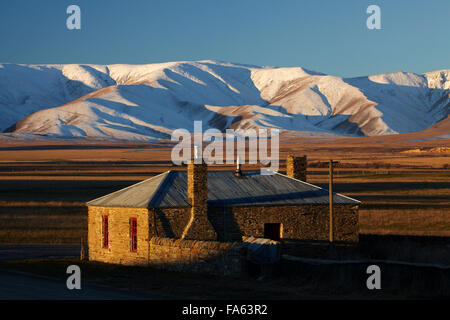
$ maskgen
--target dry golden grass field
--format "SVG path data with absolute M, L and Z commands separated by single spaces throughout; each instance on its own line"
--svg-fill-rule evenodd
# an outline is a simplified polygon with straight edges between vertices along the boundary
M 92 199 L 117 190 L 167 170 L 184 170 L 185 168 L 173 165 L 169 159 L 173 144 L 164 142 L 154 144 L 50 141 L 11 142 L 5 141 L 0 144 L 0 243 L 79 243 L 81 237 L 87 237 L 87 209 L 83 203 Z M 405 135 L 366 138 L 310 139 L 287 134 L 280 137 L 280 172 L 284 170 L 284 160 L 287 154 L 308 155 L 308 181 L 328 189 L 328 170 L 326 162 L 330 157 L 341 162 L 335 168 L 334 190 L 362 201 L 360 209 L 360 234 L 421 235 L 450 236 L 450 153 L 446 146 L 450 145 L 450 140 L 418 139 Z M 232 169 L 232 166 L 214 165 L 217 170 Z M 243 169 L 254 169 L 258 166 L 243 165 Z

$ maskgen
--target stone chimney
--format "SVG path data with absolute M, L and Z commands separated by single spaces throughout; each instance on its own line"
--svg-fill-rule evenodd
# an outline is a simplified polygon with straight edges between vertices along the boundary
M 307 159 L 306 155 L 302 156 L 303 157 L 298 157 L 291 155 L 290 154 L 287 158 L 286 163 L 286 172 L 287 176 L 303 181 L 307 182 L 307 175 L 306 177 L 307 169 Z
M 204 162 L 197 164 L 192 161 L 188 163 L 187 176 L 187 193 L 188 201 L 191 206 L 191 217 L 182 235 L 182 239 L 201 240 L 217 240 L 217 235 L 208 218 L 207 211 L 208 211 L 207 204 L 208 197 L 207 184 L 207 166 Z
M 188 200 L 191 205 L 197 207 L 202 206 L 206 207 L 207 197 L 207 165 L 202 161 L 201 163 L 197 164 L 192 161 L 188 163 L 187 173 L 188 193 Z

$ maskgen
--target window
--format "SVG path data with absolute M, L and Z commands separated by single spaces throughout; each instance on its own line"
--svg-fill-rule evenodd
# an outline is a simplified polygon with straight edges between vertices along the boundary
M 104 248 L 108 248 L 109 246 L 109 239 L 108 220 L 108 216 L 102 216 L 102 247 Z
M 280 240 L 282 236 L 282 225 L 279 223 L 268 223 L 264 224 L 264 238 L 271 239 L 271 240 L 280 241 Z
M 131 248 L 131 252 L 137 252 L 137 219 L 135 218 L 130 218 L 130 236 L 131 242 L 130 246 Z

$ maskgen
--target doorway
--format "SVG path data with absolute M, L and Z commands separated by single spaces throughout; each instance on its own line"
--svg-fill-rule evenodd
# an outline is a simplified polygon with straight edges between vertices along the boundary
M 273 240 L 278 241 L 280 241 L 282 234 L 282 225 L 279 223 L 267 223 L 265 224 L 264 225 L 264 238 Z

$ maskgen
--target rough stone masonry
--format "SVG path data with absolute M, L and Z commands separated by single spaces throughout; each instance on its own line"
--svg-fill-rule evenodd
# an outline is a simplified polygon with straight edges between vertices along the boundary
M 125 197 L 119 191 L 92 201 L 88 205 L 88 231 L 89 259 L 111 263 L 135 265 L 157 265 L 172 270 L 199 270 L 223 273 L 217 266 L 218 261 L 225 263 L 236 260 L 236 254 L 226 255 L 223 251 L 234 243 L 241 243 L 243 237 L 269 237 L 266 233 L 266 225 L 277 225 L 282 250 L 290 251 L 303 241 L 327 241 L 329 233 L 329 211 L 327 191 L 302 182 L 306 180 L 306 156 L 301 157 L 289 156 L 286 161 L 287 175 L 259 177 L 254 181 L 263 181 L 256 185 L 261 188 L 258 192 L 264 192 L 264 187 L 277 179 L 281 196 L 290 185 L 295 197 L 310 197 L 311 201 L 306 204 L 302 201 L 291 204 L 282 197 L 277 196 L 278 205 L 268 201 L 253 205 L 251 201 L 246 201 L 245 205 L 223 202 L 223 205 L 208 205 L 208 185 L 211 189 L 211 181 L 208 182 L 208 169 L 205 163 L 195 164 L 189 163 L 185 182 L 174 186 L 171 180 L 166 183 L 156 177 L 148 179 L 149 189 L 142 189 L 142 183 L 134 185 L 140 187 L 135 194 L 132 186 L 122 190 L 128 192 Z M 333 229 L 335 241 L 354 243 L 358 241 L 358 201 L 341 195 L 337 195 L 343 201 L 334 204 Z M 121 202 L 115 199 L 140 198 L 141 194 L 155 194 L 159 197 L 170 188 L 176 188 L 178 194 L 186 187 L 186 195 L 177 206 L 148 206 L 149 200 L 139 206 L 128 203 L 121 206 Z M 231 185 L 246 189 L 248 199 L 258 199 L 258 194 L 252 195 L 252 189 L 245 186 L 253 179 L 242 170 L 242 176 L 235 177 L 232 172 L 227 176 Z M 131 250 L 131 231 L 130 222 L 137 221 L 137 252 Z M 231 190 L 232 197 L 242 198 L 241 190 Z M 211 190 L 217 195 L 223 194 L 227 190 Z M 105 232 L 108 233 L 108 245 L 104 247 Z M 108 220 L 108 231 L 104 227 L 105 216 Z M 187 264 L 194 264 L 198 266 L 190 268 Z M 218 184 L 227 188 L 231 188 L 226 184 Z M 156 239 L 168 238 L 175 241 L 163 240 Z M 153 185 L 151 181 L 160 181 Z

